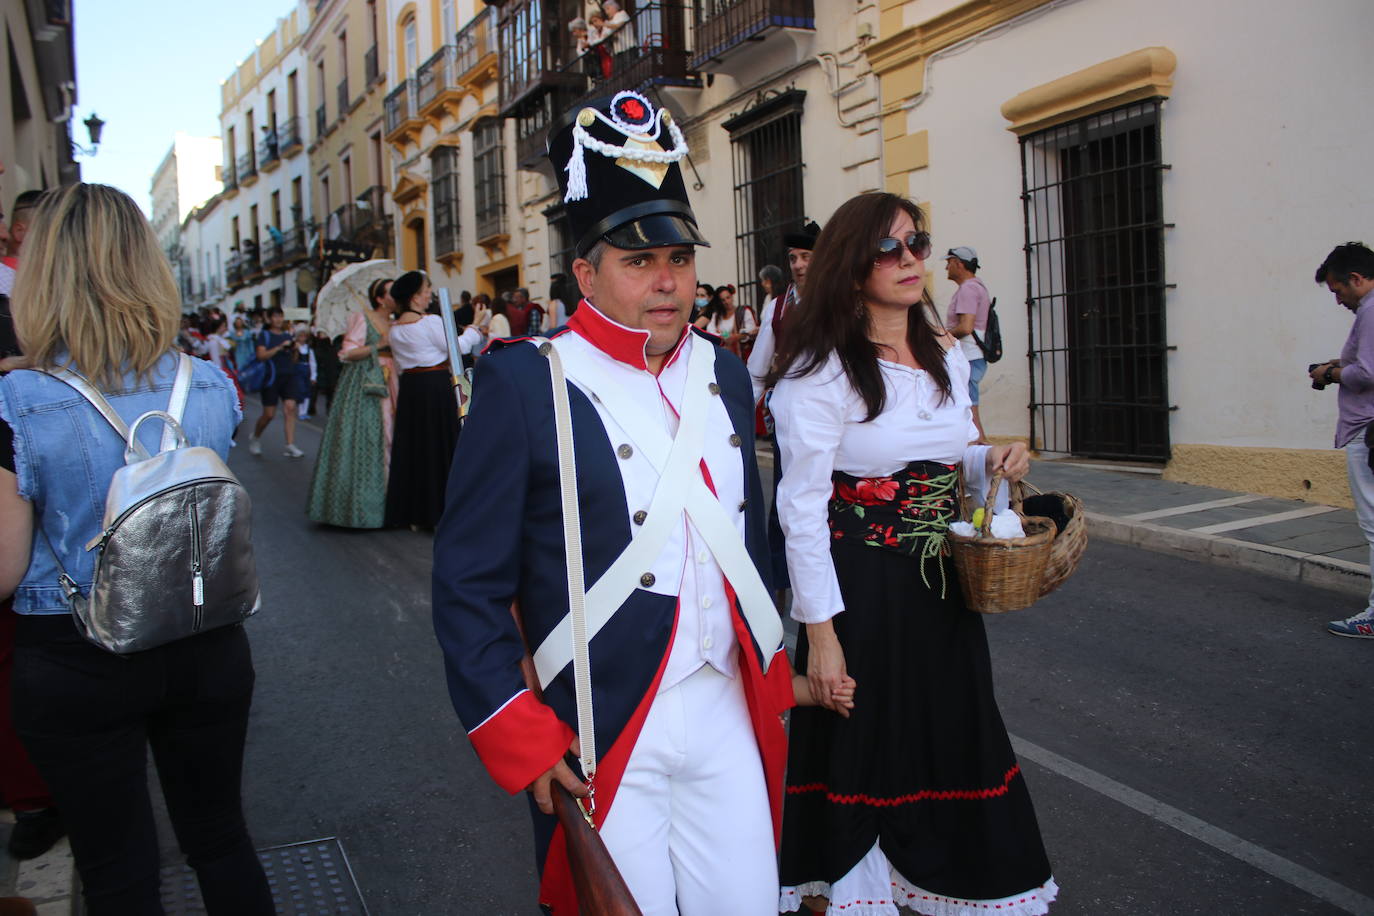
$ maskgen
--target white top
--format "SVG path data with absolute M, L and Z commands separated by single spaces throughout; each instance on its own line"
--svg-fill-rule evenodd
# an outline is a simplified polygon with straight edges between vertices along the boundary
M 228 355 L 234 352 L 234 347 L 225 335 L 219 334 L 212 334 L 207 338 L 209 361 L 218 367 L 224 369 L 229 367 Z
M 11 296 L 13 285 L 17 272 L 12 268 L 4 264 L 0 264 L 0 295 Z
M 834 470 L 858 477 L 883 477 L 897 472 L 913 461 L 926 460 L 949 464 L 964 463 L 967 487 L 977 493 L 985 486 L 986 446 L 969 445 L 979 435 L 971 417 L 968 362 L 959 347 L 950 347 L 945 356 L 953 397 L 943 401 L 927 372 L 880 359 L 879 363 L 887 386 L 884 411 L 871 422 L 863 422 L 867 411 L 863 400 L 848 381 L 835 354 L 809 376 L 779 380 L 770 402 L 784 469 L 777 496 L 779 516 L 786 539 L 786 555 L 794 596 L 791 616 L 804 623 L 822 623 L 845 609 L 831 556 L 828 510 Z
M 434 366 L 445 362 L 449 356 L 442 318 L 436 315 L 426 315 L 418 321 L 408 324 L 394 323 L 389 330 L 389 339 L 395 364 L 402 371 L 412 368 Z M 482 345 L 483 338 L 481 332 L 471 327 L 459 334 L 458 347 L 460 355 L 472 353 Z
M 712 316 L 708 321 L 704 330 L 723 339 L 727 339 L 736 332 L 736 321 L 738 318 L 738 328 L 740 333 L 752 333 L 758 330 L 758 323 L 755 319 L 752 310 L 743 306 L 737 306 L 735 314 L 727 317 L 719 313 Z
M 751 377 L 754 401 L 757 405 L 765 390 L 764 381 L 771 369 L 775 348 L 775 340 L 772 327 L 773 316 L 778 296 L 768 298 L 763 306 L 759 331 L 747 363 Z

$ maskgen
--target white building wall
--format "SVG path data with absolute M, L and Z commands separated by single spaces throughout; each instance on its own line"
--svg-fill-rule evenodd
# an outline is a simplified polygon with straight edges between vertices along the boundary
M 1335 243 L 1371 236 L 1368 150 L 1374 135 L 1362 115 L 1374 72 L 1365 26 L 1373 22 L 1366 0 L 1324 0 L 1319 18 L 1309 6 L 1273 0 L 1219 0 L 1205 5 L 1178 0 L 1072 0 L 1043 8 L 967 46 L 935 57 L 928 68 L 924 95 L 907 114 L 907 132 L 930 130 L 930 167 L 912 174 L 911 197 L 931 202 L 936 252 L 961 244 L 977 247 L 984 266 L 979 274 L 998 298 L 1008 355 L 991 369 L 984 383 L 983 421 L 991 434 L 1024 435 L 1028 429 L 1024 241 L 1019 143 L 999 111 L 1003 103 L 1025 90 L 1149 45 L 1169 47 L 1177 57 L 1173 91 L 1160 116 L 1164 160 L 1173 167 L 1163 175 L 1165 238 L 1167 292 L 1168 386 L 1172 443 L 1319 449 L 1331 443 L 1336 399 L 1310 391 L 1303 369 L 1338 353 L 1351 319 L 1313 279 L 1314 270 Z M 952 291 L 937 256 L 928 265 L 941 311 Z M 910 25 L 951 5 L 931 0 L 908 8 Z

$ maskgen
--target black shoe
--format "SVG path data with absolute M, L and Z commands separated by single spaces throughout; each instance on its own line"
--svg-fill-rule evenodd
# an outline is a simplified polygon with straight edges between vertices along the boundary
M 26 860 L 38 857 L 50 850 L 66 833 L 66 828 L 58 811 L 54 808 L 47 808 L 39 811 L 25 812 L 16 812 L 16 821 L 9 840 L 7 849 L 10 856 L 17 860 Z

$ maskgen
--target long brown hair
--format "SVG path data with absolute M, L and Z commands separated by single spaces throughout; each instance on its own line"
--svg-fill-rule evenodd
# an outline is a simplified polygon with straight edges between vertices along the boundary
M 885 386 L 879 363 L 880 347 L 871 338 L 868 310 L 860 290 L 872 271 L 878 241 L 887 235 L 898 212 L 905 211 L 911 218 L 917 232 L 925 231 L 926 219 L 918 206 L 906 198 L 890 193 L 869 192 L 850 199 L 829 219 L 816 242 L 803 296 L 787 319 L 775 370 L 770 373 L 766 384 L 773 386 L 782 378 L 802 377 L 815 371 L 825 363 L 833 351 L 837 355 L 850 384 L 866 403 L 865 423 L 877 417 L 885 407 Z M 945 350 L 927 316 L 933 304 L 927 291 L 923 291 L 921 301 L 908 308 L 906 340 L 918 364 L 928 373 L 946 400 L 953 395 L 945 360 Z

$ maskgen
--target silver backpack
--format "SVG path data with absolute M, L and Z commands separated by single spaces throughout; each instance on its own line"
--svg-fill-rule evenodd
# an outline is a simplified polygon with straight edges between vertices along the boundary
M 98 551 L 93 585 L 87 598 L 59 562 L 61 586 L 82 634 L 93 643 L 118 655 L 141 651 L 205 631 L 241 622 L 259 610 L 260 594 L 251 541 L 251 504 L 245 489 L 213 449 L 189 445 L 180 423 L 190 388 L 192 358 L 181 353 L 168 410 L 145 412 L 129 427 L 94 386 L 69 369 L 48 372 L 73 388 L 95 407 L 125 441 L 125 465 L 115 472 L 107 495 L 102 530 L 85 548 Z M 136 438 L 140 425 L 154 417 L 165 424 L 159 452 L 150 456 Z

